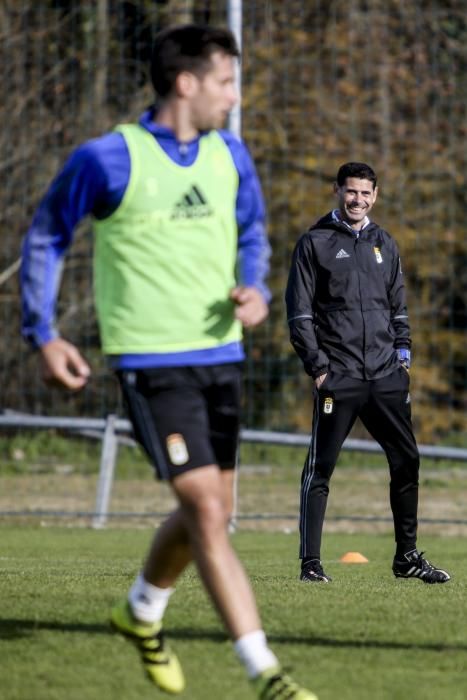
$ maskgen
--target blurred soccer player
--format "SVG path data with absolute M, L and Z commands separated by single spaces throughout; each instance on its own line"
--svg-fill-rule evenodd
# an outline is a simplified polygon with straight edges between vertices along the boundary
M 159 478 L 169 481 L 179 506 L 158 529 L 144 565 L 125 600 L 115 606 L 110 616 L 114 628 L 137 643 L 147 675 L 163 690 L 180 693 L 186 684 L 178 659 L 162 638 L 162 618 L 179 576 L 193 559 L 202 581 L 229 634 L 259 697 L 265 700 L 282 697 L 292 700 L 313 700 L 315 695 L 297 686 L 283 671 L 265 639 L 250 583 L 227 535 L 232 505 L 232 487 L 239 426 L 243 327 L 255 327 L 267 317 L 269 295 L 264 283 L 270 253 L 264 230 L 264 206 L 255 168 L 243 143 L 220 129 L 238 98 L 233 77 L 238 50 L 231 32 L 193 25 L 169 28 L 156 37 L 150 73 L 157 98 L 156 105 L 143 114 L 138 124 L 119 125 L 113 132 L 79 146 L 51 186 L 39 208 L 24 243 L 22 270 L 24 334 L 39 350 L 47 379 L 73 390 L 83 387 L 90 378 L 90 368 L 77 349 L 58 335 L 53 322 L 62 259 L 77 223 L 87 214 L 93 215 L 95 234 L 94 269 L 95 299 L 103 350 L 117 374 L 135 434 L 152 461 Z

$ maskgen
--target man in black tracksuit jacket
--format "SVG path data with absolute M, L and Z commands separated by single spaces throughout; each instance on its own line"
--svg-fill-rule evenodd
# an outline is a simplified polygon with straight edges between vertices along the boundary
M 300 557 L 302 561 L 301 580 L 328 582 L 332 579 L 324 573 L 320 560 L 321 538 L 331 476 L 342 445 L 358 416 L 386 453 L 390 471 L 390 502 L 393 515 L 396 545 L 393 570 L 396 577 L 416 577 L 428 583 L 442 583 L 450 579 L 448 573 L 431 565 L 416 548 L 419 456 L 411 421 L 409 386 L 410 349 L 411 343 L 402 270 L 397 246 L 391 235 L 367 218 L 377 198 L 376 174 L 365 163 L 346 163 L 339 170 L 334 188 L 339 207 L 321 219 L 301 237 L 294 251 L 286 293 L 287 314 L 292 345 L 315 383 L 315 399 L 311 443 L 302 474 L 300 510 Z

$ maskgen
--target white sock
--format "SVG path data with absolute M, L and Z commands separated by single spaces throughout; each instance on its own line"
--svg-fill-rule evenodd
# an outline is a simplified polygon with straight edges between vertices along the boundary
M 255 678 L 266 670 L 279 665 L 277 658 L 269 648 L 267 644 L 265 633 L 261 630 L 258 630 L 244 635 L 234 642 L 234 648 L 240 660 L 245 667 L 249 678 Z
M 161 589 L 147 582 L 141 573 L 140 573 L 129 591 L 128 598 L 133 612 L 136 618 L 141 621 L 150 623 L 162 620 L 166 608 L 170 597 L 174 590 L 173 588 Z

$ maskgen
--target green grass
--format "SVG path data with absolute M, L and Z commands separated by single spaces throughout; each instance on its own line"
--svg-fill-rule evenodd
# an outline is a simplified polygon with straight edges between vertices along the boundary
M 0 435 L 0 445 L 1 471 L 2 475 L 31 473 L 36 474 L 43 474 L 61 472 L 69 473 L 78 472 L 82 474 L 96 474 L 99 468 L 102 448 L 102 444 L 100 440 L 83 436 L 73 436 L 69 434 L 61 434 L 54 430 L 24 430 L 18 431 L 13 431 L 8 435 Z M 136 476 L 151 478 L 151 473 L 147 460 L 142 450 L 120 444 L 118 452 L 118 478 L 124 478 Z
M 423 700 L 434 697 L 444 700 L 464 700 L 467 696 L 467 626 L 465 620 L 467 568 L 464 539 L 457 537 L 423 537 L 423 544 L 432 560 L 450 569 L 454 579 L 444 586 L 428 586 L 418 581 L 395 580 L 389 570 L 394 546 L 390 535 L 325 535 L 324 564 L 334 580 L 331 585 L 308 585 L 297 582 L 297 536 L 262 532 L 239 532 L 232 539 L 251 575 L 265 626 L 273 647 L 284 664 L 292 668 L 295 677 L 318 693 L 320 700 Z M 137 700 L 164 697 L 143 677 L 134 648 L 127 642 L 111 634 L 107 621 L 109 607 L 128 589 L 151 536 L 150 530 L 117 530 L 99 531 L 65 528 L 16 528 L 2 525 L 0 557 L 0 697 L 4 700 Z M 193 570 L 188 570 L 179 584 L 166 616 L 166 627 L 188 675 L 188 688 L 180 698 L 192 700 L 247 700 L 254 698 L 220 624 L 210 606 Z M 338 560 L 345 551 L 360 551 L 368 557 L 369 564 L 345 565 Z
M 33 473 L 48 473 L 58 471 L 66 464 L 73 470 L 88 474 L 98 471 L 102 446 L 100 441 L 82 436 L 73 436 L 69 433 L 62 434 L 55 430 L 27 430 L 23 429 L 0 435 L 0 454 L 2 465 L 2 474 Z M 304 446 L 273 445 L 242 442 L 240 456 L 242 464 L 268 465 L 286 467 L 294 465 L 301 470 L 308 450 Z M 142 450 L 120 444 L 118 452 L 118 464 L 117 477 L 123 479 L 136 476 L 150 478 L 151 474 L 147 460 Z M 386 457 L 380 453 L 351 452 L 344 450 L 340 455 L 338 464 L 339 468 L 352 468 L 357 461 L 360 467 L 387 468 Z M 466 462 L 456 462 L 452 460 L 423 458 L 424 469 L 431 470 L 443 470 L 447 468 L 466 468 Z M 449 444 L 453 446 L 459 442 L 454 436 Z
M 90 524 L 95 506 L 101 444 L 83 437 L 68 437 L 46 431 L 25 431 L 0 437 L 0 519 L 5 514 L 23 522 L 39 517 L 44 523 Z M 238 483 L 238 515 L 252 522 L 256 514 L 271 514 L 275 519 L 254 521 L 261 530 L 272 525 L 278 530 L 295 525 L 298 508 L 300 477 L 306 449 L 243 443 L 241 447 L 241 464 Z M 388 469 L 384 455 L 342 452 L 333 477 L 327 515 L 328 523 L 345 517 L 379 519 L 389 529 Z M 154 483 L 153 472 L 141 450 L 120 445 L 111 496 L 109 525 L 134 523 L 148 524 L 148 514 L 164 513 L 171 509 L 173 500 L 167 485 Z M 423 459 L 420 475 L 420 519 L 424 521 L 449 520 L 452 524 L 449 534 L 467 534 L 467 464 Z M 287 518 L 281 525 L 277 518 L 278 514 Z M 347 532 L 347 525 L 340 529 Z

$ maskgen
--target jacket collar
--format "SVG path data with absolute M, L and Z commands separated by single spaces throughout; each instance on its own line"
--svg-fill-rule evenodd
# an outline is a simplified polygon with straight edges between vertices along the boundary
M 350 225 L 341 218 L 340 212 L 338 209 L 334 209 L 331 213 L 332 219 L 337 222 L 343 225 L 351 231 L 355 235 L 358 237 L 360 234 L 362 232 L 368 227 L 371 222 L 369 218 L 365 216 L 362 228 L 358 230 L 353 229 Z

